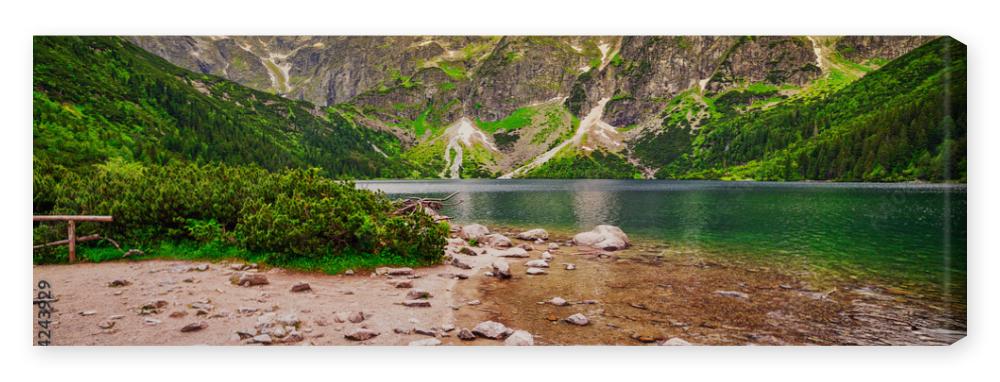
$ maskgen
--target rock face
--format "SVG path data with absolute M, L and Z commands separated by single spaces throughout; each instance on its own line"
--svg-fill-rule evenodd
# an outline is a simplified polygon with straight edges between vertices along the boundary
M 576 234 L 573 238 L 573 242 L 579 245 L 590 246 L 594 248 L 605 250 L 618 250 L 628 248 L 630 244 L 627 236 L 620 228 L 609 225 L 599 225 L 591 231 Z
M 519 233 L 516 236 L 517 239 L 533 241 L 541 239 L 542 240 L 546 240 L 550 237 L 548 233 L 545 229 L 537 228 L 533 229 Z
M 473 328 L 472 333 L 478 336 L 490 339 L 501 339 L 506 337 L 512 333 L 512 330 L 500 323 L 492 321 L 486 321 L 478 324 Z
M 459 233 L 460 237 L 466 240 L 478 240 L 482 237 L 489 234 L 489 229 L 481 224 L 470 224 L 462 227 L 461 231 Z
M 534 346 L 533 336 L 526 331 L 521 330 L 517 330 L 507 337 L 504 343 L 505 346 Z

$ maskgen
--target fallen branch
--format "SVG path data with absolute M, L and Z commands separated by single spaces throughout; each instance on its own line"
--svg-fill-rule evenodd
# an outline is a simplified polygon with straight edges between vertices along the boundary
M 103 239 L 109 242 L 113 245 L 119 250 L 121 250 L 119 243 L 109 238 L 100 236 L 99 234 L 94 234 L 92 235 L 82 236 L 75 239 L 76 242 L 83 242 L 90 241 L 99 240 Z M 70 240 L 69 239 L 65 239 L 33 246 L 33 249 L 37 249 L 54 246 L 65 245 L 69 244 Z

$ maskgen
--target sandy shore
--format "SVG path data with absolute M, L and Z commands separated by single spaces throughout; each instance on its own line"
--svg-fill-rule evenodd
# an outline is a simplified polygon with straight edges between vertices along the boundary
M 950 344 L 965 336 L 965 315 L 915 292 L 856 283 L 817 287 L 794 275 L 763 267 L 717 263 L 693 254 L 657 245 L 640 244 L 623 251 L 605 251 L 567 244 L 568 237 L 555 237 L 549 242 L 540 243 L 512 239 L 512 244 L 526 248 L 527 258 L 500 258 L 501 249 L 474 246 L 473 257 L 459 250 L 468 245 L 460 239 L 451 238 L 445 253 L 470 269 L 449 264 L 415 269 L 411 275 L 390 275 L 361 270 L 350 276 L 294 272 L 276 268 L 251 270 L 267 277 L 268 285 L 242 286 L 229 282 L 241 262 L 130 261 L 34 266 L 34 282 L 48 281 L 55 296 L 52 329 L 52 345 L 236 345 L 261 344 L 250 337 L 261 333 L 260 322 L 292 319 L 298 323 L 283 328 L 296 331 L 294 336 L 272 337 L 272 344 L 297 345 L 407 345 L 417 341 L 455 345 L 503 345 L 504 341 L 481 338 L 471 341 L 458 340 L 459 333 L 489 319 L 513 329 L 529 331 L 537 345 L 598 344 L 655 345 L 675 338 L 694 344 L 736 345 L 823 344 Z M 541 259 L 551 241 L 560 245 L 550 251 L 551 261 L 544 275 L 527 275 L 525 262 Z M 512 278 L 503 280 L 487 275 L 498 258 L 510 263 Z M 402 306 L 414 289 L 428 292 L 429 307 Z M 365 328 L 379 335 L 361 341 L 345 338 L 345 334 Z M 568 325 L 565 318 L 578 313 L 590 318 L 586 326 Z M 309 283 L 310 291 L 292 292 L 296 283 Z M 546 303 L 555 296 L 567 300 L 565 307 Z M 159 301 L 161 308 L 143 312 L 142 306 Z M 410 281 L 410 288 L 396 288 L 397 281 Z M 116 280 L 128 281 L 127 286 L 108 286 Z M 199 330 L 181 331 L 187 325 L 200 326 Z

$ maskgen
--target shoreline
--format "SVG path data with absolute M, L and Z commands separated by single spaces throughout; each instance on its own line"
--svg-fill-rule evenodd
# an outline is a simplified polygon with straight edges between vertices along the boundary
M 236 331 L 252 331 L 261 316 L 295 314 L 302 339 L 286 344 L 342 345 L 354 344 L 401 345 L 432 338 L 448 345 L 503 345 L 503 341 L 479 338 L 474 341 L 458 340 L 457 333 L 490 319 L 514 329 L 528 330 L 538 345 L 606 344 L 639 345 L 679 338 L 694 344 L 885 344 L 866 327 L 890 338 L 888 344 L 943 344 L 964 336 L 965 313 L 938 306 L 914 292 L 860 282 L 853 283 L 833 282 L 832 287 L 771 267 L 715 260 L 701 253 L 659 249 L 644 240 L 635 241 L 629 250 L 605 251 L 565 245 L 568 237 L 557 231 L 542 245 L 512 238 L 517 228 L 496 226 L 492 231 L 511 236 L 513 244 L 533 247 L 526 258 L 507 258 L 513 277 L 508 281 L 486 276 L 496 258 L 487 244 L 476 248 L 477 256 L 461 254 L 465 241 L 452 237 L 445 253 L 471 269 L 449 264 L 415 268 L 412 276 L 397 277 L 358 271 L 353 275 L 330 275 L 273 268 L 259 271 L 271 281 L 267 286 L 243 287 L 230 284 L 231 261 L 209 263 L 207 271 L 190 270 L 206 262 L 151 260 L 33 266 L 34 279 L 50 281 L 59 300 L 54 302 L 59 317 L 53 330 L 54 344 L 106 344 L 113 345 L 194 344 L 233 345 L 254 344 L 238 337 Z M 559 243 L 547 275 L 526 276 L 524 262 L 539 258 L 549 243 Z M 428 308 L 400 306 L 412 289 L 421 289 L 431 294 Z M 158 298 L 169 302 L 162 313 L 149 317 L 136 313 L 137 306 Z M 591 317 L 590 325 L 578 328 L 560 321 L 572 311 Z M 369 328 L 380 335 L 359 342 L 344 338 L 346 331 Z M 208 328 L 194 333 L 180 333 L 180 326 L 204 321 Z M 556 296 L 578 302 L 557 308 L 544 302 Z M 132 279 L 130 287 L 111 288 L 106 285 L 115 278 Z M 289 290 L 297 281 L 310 283 L 311 292 L 296 293 Z M 353 312 L 363 312 L 363 322 L 335 322 Z M 192 305 L 207 298 L 212 309 L 200 315 Z M 413 288 L 395 288 L 392 280 L 408 280 Z M 122 314 L 109 330 L 98 325 Z M 575 271 L 561 269 L 566 262 L 575 263 Z M 919 312 L 914 316 L 897 316 L 903 310 Z M 922 330 L 896 327 L 902 321 Z M 791 328 L 813 334 L 801 335 L 780 328 Z M 249 314 L 241 314 L 241 308 L 257 309 Z M 146 318 L 160 321 L 151 326 Z M 97 311 L 84 317 L 79 313 Z M 876 320 L 859 326 L 863 320 Z

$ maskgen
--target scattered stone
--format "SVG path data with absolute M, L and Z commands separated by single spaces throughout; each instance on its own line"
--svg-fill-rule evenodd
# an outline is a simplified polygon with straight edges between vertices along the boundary
M 468 243 L 464 240 L 459 238 L 448 238 L 447 241 L 447 245 L 450 246 L 455 246 L 455 247 L 468 245 L 466 244 Z
M 132 283 L 127 280 L 121 279 L 116 279 L 108 283 L 108 287 L 116 288 L 117 287 L 123 287 L 131 285 L 131 284 Z
M 463 254 L 469 256 L 478 256 L 477 252 L 471 248 L 466 246 L 462 246 L 458 251 L 458 253 Z
M 199 265 L 188 268 L 188 271 L 194 271 L 203 272 L 209 270 L 210 268 L 209 264 L 205 263 L 207 264 L 199 264 Z
M 266 334 L 260 334 L 260 335 L 253 336 L 251 341 L 254 343 L 258 343 L 267 345 L 272 343 L 274 341 L 273 340 L 270 335 Z
M 355 274 L 354 270 L 350 269 L 347 269 L 344 273 L 344 275 L 349 275 L 347 276 L 353 275 Z
M 291 288 L 291 292 L 300 292 L 311 291 L 311 287 L 308 283 L 304 282 L 296 282 Z
M 521 243 L 517 245 L 517 247 L 526 250 L 524 251 L 529 251 L 529 252 L 534 250 L 534 247 L 531 245 L 527 243 Z
M 692 344 L 680 338 L 675 337 L 659 343 L 660 346 L 691 346 Z
M 98 327 L 102 329 L 110 329 L 114 327 L 115 325 L 115 321 L 107 320 L 99 323 L 98 322 Z
M 400 328 L 398 327 L 393 329 L 394 333 L 408 335 L 413 333 L 413 329 L 411 328 Z
M 198 322 L 196 323 L 191 323 L 185 326 L 180 329 L 181 332 L 190 332 L 199 331 L 204 329 L 208 327 L 208 324 L 205 322 Z
M 504 343 L 505 346 L 533 346 L 534 344 L 532 335 L 526 331 L 520 330 L 515 331 L 507 337 Z
M 457 258 L 453 258 L 451 262 L 451 265 L 461 269 L 465 269 L 467 270 L 472 269 L 472 266 L 467 264 L 463 262 L 459 259 Z
M 250 286 L 265 285 L 270 283 L 267 278 L 264 274 L 253 272 L 238 272 L 240 273 L 233 274 L 230 278 L 230 282 L 233 284 L 242 286 L 246 287 Z
M 414 328 L 412 333 L 428 336 L 435 337 L 437 336 L 437 332 L 431 329 L 421 328 Z
M 568 305 L 568 301 L 560 297 L 554 297 L 548 301 L 549 304 L 557 306 L 564 306 Z
M 491 254 L 497 257 L 518 258 L 526 258 L 530 256 L 524 249 L 517 247 L 513 247 L 502 250 L 487 249 L 487 253 Z
M 544 270 L 545 269 L 532 267 L 526 269 L 526 274 L 531 275 L 544 275 L 548 273 Z
M 168 316 L 171 318 L 182 318 L 187 316 L 189 312 L 185 311 L 174 311 Z
M 356 328 L 351 330 L 344 334 L 344 338 L 355 341 L 364 341 L 375 337 L 379 335 L 379 333 L 375 331 L 369 329 L 363 328 Z
M 588 325 L 590 321 L 587 317 L 582 314 L 578 313 L 568 317 L 563 320 L 567 322 L 574 325 L 583 326 Z
M 497 277 L 503 279 L 507 279 L 511 278 L 511 273 L 509 264 L 505 260 L 501 259 L 496 259 L 492 264 L 493 274 Z
M 466 240 L 477 240 L 483 236 L 487 235 L 490 232 L 488 228 L 480 224 L 470 224 L 462 227 L 459 233 L 460 237 Z
M 541 254 L 541 259 L 547 262 L 551 261 L 554 257 L 550 252 L 546 251 Z
M 546 240 L 550 237 L 548 233 L 545 229 L 537 228 L 526 231 L 520 233 L 516 235 L 517 239 L 532 241 L 541 239 L 542 240 Z
M 504 235 L 497 233 L 482 236 L 479 241 L 484 244 L 491 247 L 496 248 L 509 248 L 513 246 L 513 242 L 509 238 Z
M 113 315 L 108 317 L 109 320 L 119 320 L 125 317 L 124 315 Z
M 278 316 L 274 319 L 279 325 L 286 326 L 298 327 L 301 322 L 296 315 L 292 314 L 285 314 L 287 315 Z
M 161 313 L 163 308 L 167 307 L 170 304 L 164 300 L 157 300 L 155 301 L 149 302 L 139 307 L 139 314 L 142 315 L 157 314 Z
M 599 249 L 612 251 L 628 248 L 630 244 L 627 236 L 619 227 L 608 225 L 598 225 L 591 231 L 576 234 L 573 238 L 573 242 L 578 245 L 584 245 Z
M 647 334 L 637 333 L 633 333 L 630 337 L 633 339 L 642 343 L 650 343 L 657 342 L 663 338 L 657 338 L 656 336 Z
M 441 326 L 441 330 L 446 333 L 455 330 L 455 326 L 451 324 L 444 324 Z
M 259 311 L 259 309 L 258 308 L 250 307 L 240 307 L 237 309 L 237 313 L 241 315 L 250 315 L 255 313 Z
M 433 297 L 428 291 L 421 289 L 413 289 L 407 292 L 406 297 L 408 300 L 427 299 Z
M 413 341 L 408 344 L 408 346 L 436 346 L 441 344 L 441 341 L 436 338 L 427 338 L 429 339 L 425 339 Z
M 547 320 L 553 322 L 558 321 L 559 319 L 556 315 L 552 314 L 550 314 L 546 316 L 546 318 Z
M 459 332 L 457 336 L 460 340 L 466 341 L 470 341 L 475 340 L 476 337 L 474 333 L 473 334 L 470 330 L 462 328 Z
M 560 248 L 559 244 L 555 243 L 549 243 L 548 246 L 548 250 L 556 250 Z
M 147 325 L 157 325 L 163 322 L 161 321 L 156 319 L 150 318 L 145 318 L 144 323 Z
M 715 293 L 721 296 L 736 298 L 741 299 L 748 299 L 751 297 L 747 294 L 742 292 L 736 291 L 732 291 L 719 290 L 715 291 Z
M 407 280 L 392 280 L 388 283 L 392 285 L 396 288 L 412 288 L 413 285 L 412 280 L 405 279 Z
M 466 303 L 466 304 L 472 306 L 476 305 L 480 305 L 481 304 L 480 300 L 471 300 Z
M 389 268 L 386 270 L 386 274 L 392 276 L 411 276 L 415 273 L 412 268 L 405 267 L 401 268 Z
M 473 328 L 472 333 L 478 336 L 491 339 L 501 339 L 506 337 L 511 334 L 512 330 L 500 323 L 493 321 L 485 321 L 478 324 Z M 461 333 L 459 335 L 461 339 Z
M 88 311 L 83 311 L 79 312 L 79 315 L 84 316 L 91 316 L 96 314 L 98 312 L 94 310 L 86 310 Z
M 550 267 L 547 261 L 543 260 L 535 259 L 537 260 L 531 260 L 524 263 L 524 264 L 527 267 L 546 268 Z
M 407 300 L 402 303 L 402 305 L 409 307 L 429 307 L 432 305 L 429 301 L 420 299 L 422 300 Z
M 540 245 L 545 243 L 545 240 L 541 239 L 538 239 L 534 241 L 534 243 Z
M 357 311 L 352 313 L 348 316 L 347 320 L 352 323 L 359 323 L 365 320 L 366 317 L 364 313 L 359 311 Z
M 484 272 L 484 276 L 487 277 L 494 277 L 494 273 L 492 272 Z

